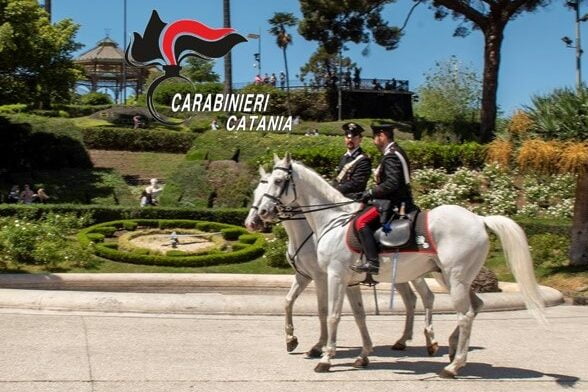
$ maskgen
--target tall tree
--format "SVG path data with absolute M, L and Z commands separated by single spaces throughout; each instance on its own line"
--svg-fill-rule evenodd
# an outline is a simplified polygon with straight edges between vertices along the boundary
M 224 69 L 225 77 L 224 84 L 225 86 L 224 91 L 226 95 L 232 93 L 232 59 L 230 50 L 224 58 Z M 230 0 L 223 0 L 223 13 L 224 27 L 231 27 L 230 14 Z
M 323 47 L 319 47 L 311 56 L 308 62 L 300 68 L 300 76 L 302 79 L 306 78 L 308 74 L 313 74 L 316 81 L 323 79 L 331 80 L 333 77 L 338 76 L 339 71 L 339 67 L 341 67 L 343 73 L 347 72 L 351 72 L 356 65 L 349 57 L 340 57 L 338 53 L 334 54 L 327 53 Z
M 272 18 L 268 20 L 271 26 L 269 32 L 276 37 L 277 46 L 282 49 L 283 53 L 285 67 L 287 100 L 288 110 L 289 114 L 291 114 L 289 81 L 289 72 L 286 52 L 287 48 L 292 42 L 292 36 L 286 31 L 286 27 L 290 27 L 295 26 L 298 22 L 298 20 L 292 13 L 276 12 Z
M 299 32 L 305 39 L 318 41 L 327 53 L 333 54 L 338 52 L 346 42 L 361 43 L 368 43 L 372 40 L 386 49 L 391 50 L 396 48 L 401 35 L 400 31 L 397 27 L 389 26 L 382 18 L 381 13 L 385 5 L 393 2 L 396 0 L 357 0 L 351 1 L 329 0 L 300 0 L 301 10 L 303 17 L 299 26 Z
M 213 61 L 207 60 L 195 56 L 191 56 L 186 59 L 187 64 L 182 71 L 183 74 L 189 78 L 194 82 L 219 82 L 220 78 L 218 74 L 213 71 L 214 63 Z
M 435 68 L 426 74 L 425 82 L 418 89 L 419 102 L 416 106 L 416 113 L 427 120 L 431 121 L 449 123 L 457 121 L 464 121 L 473 122 L 479 120 L 481 94 L 482 88 L 481 78 L 475 71 L 460 63 L 456 57 L 452 56 L 448 60 L 437 62 Z
M 456 28 L 454 35 L 463 37 L 469 34 L 472 28 L 481 31 L 484 36 L 484 60 L 483 83 L 481 114 L 481 141 L 489 141 L 493 139 L 496 125 L 497 109 L 497 98 L 498 80 L 501 57 L 501 47 L 504 37 L 504 31 L 507 23 L 525 12 L 531 12 L 550 3 L 550 0 L 428 0 L 431 8 L 435 9 L 435 18 L 440 20 L 451 14 L 456 19 L 461 19 L 462 23 Z
M 72 62 L 72 53 L 83 46 L 74 40 L 79 26 L 69 19 L 62 20 L 54 24 L 50 23 L 46 11 L 41 8 L 36 0 L 2 0 L 0 4 L 0 103 L 31 103 L 37 107 L 48 108 L 52 102 L 63 102 L 69 100 L 75 83 L 81 73 Z

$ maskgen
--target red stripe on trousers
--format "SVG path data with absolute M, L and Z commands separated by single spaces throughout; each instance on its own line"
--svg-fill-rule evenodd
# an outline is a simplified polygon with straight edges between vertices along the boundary
M 371 223 L 372 221 L 380 217 L 376 207 L 371 207 L 365 212 L 356 220 L 354 224 L 357 231 L 361 230 Z

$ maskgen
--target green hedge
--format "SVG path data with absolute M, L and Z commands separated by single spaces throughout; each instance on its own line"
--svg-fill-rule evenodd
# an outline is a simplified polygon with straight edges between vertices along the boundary
M 146 226 L 153 219 L 191 219 L 201 221 L 211 221 L 237 225 L 242 225 L 248 214 L 248 208 L 232 209 L 219 208 L 209 209 L 175 208 L 151 207 L 150 208 L 88 205 L 61 204 L 49 205 L 26 205 L 0 204 L 0 216 L 21 216 L 25 215 L 37 219 L 49 212 L 53 212 L 62 214 L 66 213 L 87 214 L 96 222 L 102 222 L 115 220 L 132 219 L 140 225 Z M 203 222 L 208 227 L 213 227 L 220 231 L 219 224 L 211 222 Z M 198 227 L 197 229 L 209 231 Z
M 281 156 L 288 152 L 296 159 L 324 175 L 332 175 L 345 149 L 342 138 L 326 136 L 308 136 L 289 134 L 254 132 L 209 131 L 200 136 L 196 145 L 188 152 L 187 159 L 192 160 L 202 160 L 207 154 L 211 160 L 230 159 L 236 149 L 240 148 L 240 159 L 253 165 L 262 164 L 273 165 L 273 154 L 277 152 Z M 485 162 L 485 146 L 476 143 L 456 144 L 444 144 L 436 142 L 431 142 L 400 140 L 399 144 L 407 153 L 410 159 L 412 168 L 433 167 L 443 167 L 451 171 L 463 166 L 471 168 L 482 168 Z M 364 137 L 362 147 L 366 152 L 377 160 L 380 155 L 370 137 Z
M 263 254 L 265 241 L 263 235 L 259 234 L 249 234 L 257 236 L 256 241 L 251 244 L 246 244 L 241 242 L 235 243 L 234 251 L 226 253 L 221 253 L 211 252 L 207 254 L 190 256 L 184 256 L 177 254 L 170 256 L 143 254 L 146 252 L 123 252 L 101 243 L 94 244 L 94 252 L 97 256 L 116 261 L 135 264 L 189 267 L 196 267 L 223 264 L 239 263 L 255 259 Z M 106 227 L 122 227 L 127 221 L 121 220 L 107 222 L 91 226 L 80 231 L 77 236 L 78 240 L 83 246 L 87 246 L 93 242 L 88 236 Z M 206 223 L 210 223 L 208 228 L 217 229 L 230 229 L 242 231 L 246 231 L 244 229 L 230 225 L 213 222 L 202 222 L 194 221 L 192 226 L 197 226 Z M 162 220 L 151 220 L 150 223 L 161 226 Z M 137 225 L 143 225 L 148 222 L 144 220 L 136 220 Z
M 224 239 L 231 241 L 232 240 L 236 240 L 242 235 L 247 233 L 247 230 L 246 230 L 242 228 L 223 228 L 225 229 L 221 229 L 221 233 Z
M 108 109 L 113 106 L 112 104 L 94 105 L 81 105 L 57 104 L 52 106 L 54 109 L 68 113 L 69 117 L 82 117 L 91 115 L 99 111 L 103 110 Z
M 83 141 L 87 148 L 110 150 L 137 151 L 165 152 L 172 153 L 185 153 L 191 148 L 197 135 L 189 133 L 176 131 L 165 131 L 161 130 L 153 131 L 142 129 L 136 130 L 125 128 L 98 128 L 87 128 L 82 130 Z

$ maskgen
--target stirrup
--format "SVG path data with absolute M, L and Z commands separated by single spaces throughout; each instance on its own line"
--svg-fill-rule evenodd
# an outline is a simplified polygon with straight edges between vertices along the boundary
M 379 282 L 373 279 L 373 275 L 370 273 L 366 273 L 366 275 L 365 279 L 361 282 L 358 284 L 369 286 L 367 287 L 372 287 L 377 285 Z

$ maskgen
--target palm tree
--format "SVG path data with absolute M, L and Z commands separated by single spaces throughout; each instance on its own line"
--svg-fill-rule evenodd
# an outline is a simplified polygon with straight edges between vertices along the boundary
M 286 27 L 290 27 L 295 26 L 298 22 L 298 20 L 292 13 L 276 12 L 272 18 L 268 20 L 268 21 L 272 27 L 269 32 L 276 37 L 276 42 L 279 48 L 283 50 L 284 61 L 285 65 L 287 98 L 288 112 L 289 116 L 291 113 L 289 83 L 289 75 L 286 51 L 288 46 L 292 43 L 292 36 L 286 31 Z
M 230 51 L 224 56 L 224 71 L 225 75 L 224 88 L 224 93 L 228 94 L 232 93 L 232 59 Z M 230 16 L 230 0 L 223 0 L 223 11 L 224 27 L 231 27 Z

